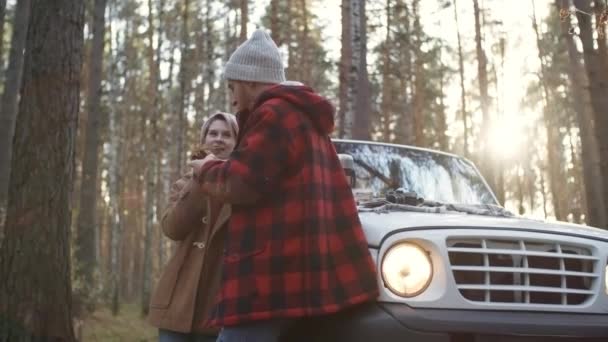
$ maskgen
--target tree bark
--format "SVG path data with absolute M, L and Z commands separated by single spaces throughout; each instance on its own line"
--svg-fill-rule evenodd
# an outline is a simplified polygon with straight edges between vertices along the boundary
M 589 89 L 595 121 L 595 131 L 598 142 L 600 161 L 600 168 L 603 180 L 608 176 L 608 136 L 606 133 L 608 129 L 608 96 L 608 75 L 603 73 L 599 52 L 594 49 L 593 34 L 593 30 L 590 17 L 586 15 L 577 12 L 577 17 L 580 30 L 580 38 L 582 43 L 584 62 L 589 82 Z M 574 0 L 574 3 L 577 8 L 588 13 L 591 11 L 590 0 Z M 604 207 L 603 211 L 608 215 L 608 181 L 603 182 L 602 192 L 604 200 Z
M 454 14 L 456 26 L 458 47 L 458 52 L 459 74 L 461 93 L 461 113 L 463 121 L 463 155 L 467 158 L 469 155 L 468 139 L 469 137 L 468 118 L 466 96 L 466 92 L 464 82 L 464 59 L 462 47 L 461 36 L 459 26 L 457 0 L 453 0 L 454 10 Z
M 547 142 L 546 146 L 549 177 L 549 182 L 554 212 L 556 219 L 561 221 L 565 221 L 567 217 L 567 206 L 564 201 L 566 195 L 563 191 L 561 172 L 561 168 L 559 154 L 561 150 L 562 143 L 559 138 L 559 133 L 556 127 L 557 124 L 549 108 L 549 103 L 551 99 L 549 88 L 546 81 L 548 76 L 544 59 L 545 53 L 543 50 L 537 22 L 534 0 L 532 1 L 533 8 L 533 28 L 535 32 L 538 56 L 540 65 L 539 81 L 543 92 L 544 108 L 544 123 L 546 128 Z
M 241 0 L 240 7 L 241 16 L 240 33 L 240 39 L 239 39 L 241 43 L 247 40 L 247 28 L 249 15 L 248 4 L 248 0 Z
M 381 116 L 383 120 L 382 130 L 383 140 L 387 142 L 391 141 L 391 131 L 390 126 L 392 119 L 392 90 L 393 92 L 391 73 L 391 63 L 390 48 L 392 44 L 391 39 L 392 21 L 391 4 L 391 0 L 386 0 L 386 33 L 384 43 L 382 50 L 382 81 L 381 102 L 380 106 L 381 112 Z
M 187 125 L 186 110 L 187 109 L 188 95 L 190 89 L 189 84 L 190 77 L 188 65 L 189 61 L 189 6 L 190 0 L 184 0 L 184 3 L 182 15 L 181 44 L 180 53 L 181 51 L 179 75 L 179 87 L 178 110 L 176 130 L 175 137 L 177 141 L 176 148 L 176 170 L 173 179 L 178 179 L 182 172 L 183 165 L 185 161 L 185 137 Z
M 206 0 L 206 12 L 205 23 L 206 27 L 205 50 L 207 55 L 206 58 L 208 63 L 210 63 L 210 66 L 206 68 L 206 78 L 208 95 L 207 102 L 207 111 L 211 108 L 214 103 L 213 100 L 215 97 L 215 83 L 216 79 L 215 74 L 215 68 L 211 66 L 215 58 L 215 48 L 214 37 L 212 33 L 213 31 L 212 4 L 212 0 Z
M 150 71 L 148 85 L 148 106 L 149 124 L 144 131 L 146 133 L 145 142 L 146 155 L 150 156 L 149 164 L 146 168 L 145 214 L 145 225 L 144 250 L 142 280 L 141 303 L 141 312 L 143 316 L 147 315 L 149 307 L 152 279 L 152 239 L 154 231 L 154 214 L 157 208 L 156 197 L 157 165 L 159 164 L 160 150 L 157 143 L 158 137 L 158 98 L 159 61 L 154 60 L 157 52 L 154 46 L 154 22 L 152 8 L 152 0 L 148 0 L 148 29 L 147 36 L 148 40 L 147 55 L 147 59 L 148 67 Z
M 561 35 L 563 40 L 565 40 L 568 52 L 569 62 L 568 74 L 570 82 L 570 89 L 576 112 L 576 119 L 580 130 L 582 166 L 583 167 L 585 196 L 587 205 L 587 214 L 586 223 L 595 227 L 606 227 L 606 215 L 604 203 L 604 198 L 602 193 L 603 183 L 599 166 L 599 158 L 597 148 L 597 142 L 593 128 L 593 117 L 584 101 L 590 94 L 584 90 L 587 86 L 583 76 L 585 72 L 580 62 L 582 58 L 577 48 L 573 37 L 568 31 L 570 28 L 569 22 L 562 21 L 561 26 Z M 557 8 L 570 8 L 570 0 L 557 0 Z
M 349 134 L 352 124 L 351 117 L 346 118 L 349 106 L 349 83 L 350 71 L 352 63 L 351 27 L 351 0 L 342 0 L 341 5 L 341 14 L 342 26 L 341 39 L 341 54 L 339 68 L 339 101 L 338 116 L 339 128 L 338 135 L 341 139 L 346 137 L 346 127 L 348 124 Z
M 406 2 L 402 0 L 398 0 L 394 8 L 394 14 L 396 18 L 403 18 L 404 36 L 400 51 L 401 63 L 402 67 L 399 69 L 402 76 L 398 78 L 400 93 L 402 95 L 399 115 L 398 114 L 396 128 L 394 131 L 396 143 L 411 145 L 415 145 L 415 136 L 413 100 L 415 87 L 414 87 L 413 54 L 414 46 L 413 48 L 412 37 L 411 13 Z
M 447 129 L 446 106 L 444 102 L 445 97 L 445 72 L 446 68 L 442 63 L 441 67 L 440 80 L 440 88 L 439 107 L 436 125 L 437 135 L 437 139 L 439 147 L 442 151 L 449 151 L 449 146 L 447 134 Z
M 279 27 L 280 27 L 278 9 L 278 0 L 270 0 L 270 22 L 271 36 L 277 45 L 277 46 L 281 46 L 283 44 L 282 37 Z
M 299 66 L 300 74 L 301 75 L 300 79 L 303 83 L 307 85 L 311 85 L 311 74 L 310 70 L 312 70 L 311 59 L 311 53 L 309 45 L 310 38 L 309 29 L 309 18 L 307 4 L 307 0 L 300 0 L 300 5 L 302 14 L 302 18 L 303 30 L 301 34 L 299 50 L 300 50 L 301 62 Z
M 82 181 L 80 195 L 80 208 L 77 221 L 75 256 L 75 276 L 83 286 L 80 290 L 84 300 L 92 306 L 88 309 L 94 309 L 94 299 L 89 296 L 96 284 L 95 283 L 94 274 L 97 268 L 97 248 L 96 239 L 97 223 L 98 171 L 99 141 L 99 128 L 101 116 L 100 100 L 102 90 L 101 85 L 103 69 L 103 58 L 105 35 L 105 11 L 107 0 L 95 0 L 93 17 L 93 38 L 90 52 L 87 103 L 87 118 L 85 135 L 85 148 L 82 169 Z
M 4 28 L 6 17 L 6 9 L 7 1 L 5 0 L 0 0 L 0 37 L 4 37 Z M 3 60 L 4 52 L 4 39 L 0 39 L 0 66 L 4 66 L 4 58 Z
M 9 57 L 9 63 L 6 75 L 6 80 L 0 106 L 0 198 L 0 241 L 2 240 L 4 223 L 5 223 L 7 206 L 8 192 L 11 170 L 12 147 L 18 109 L 19 89 L 20 91 L 23 70 L 24 52 L 31 6 L 31 0 L 20 0 L 17 2 L 15 18 L 13 24 L 13 33 Z M 0 4 L 2 11 L 6 4 L 4 0 L 4 4 Z M 1 13 L 3 22 L 4 13 Z
M 606 2 L 601 0 L 594 0 L 595 16 L 596 28 L 597 32 L 596 36 L 596 40 L 598 48 L 598 52 L 600 63 L 602 64 L 603 70 L 602 74 L 607 76 L 604 77 L 608 79 L 608 44 L 607 40 L 608 34 L 608 9 L 606 6 Z
M 352 0 L 351 3 L 358 3 L 358 11 L 356 10 L 357 5 L 353 5 L 352 20 L 353 22 L 358 20 L 358 25 L 353 26 L 353 35 L 352 43 L 354 44 L 353 51 L 353 55 L 358 54 L 358 58 L 352 62 L 358 64 L 356 82 L 351 84 L 358 89 L 351 94 L 352 103 L 355 107 L 353 109 L 353 119 L 352 138 L 362 140 L 369 140 L 371 132 L 370 125 L 370 114 L 371 110 L 370 91 L 370 83 L 367 68 L 367 30 L 366 7 L 366 0 Z
M 122 257 L 120 247 L 122 239 L 123 209 L 123 200 L 120 191 L 122 187 L 122 170 L 121 166 L 123 145 L 122 144 L 122 132 L 124 128 L 122 124 L 122 117 L 118 111 L 117 106 L 112 106 L 110 110 L 108 135 L 110 139 L 106 157 L 109 162 L 108 169 L 109 220 L 110 230 L 110 277 L 109 281 L 110 295 L 110 307 L 113 315 L 116 316 L 120 309 L 120 286 L 121 282 L 120 267 Z M 113 98 L 118 98 L 122 95 L 118 80 L 119 76 L 116 63 L 111 64 L 110 81 L 111 93 Z M 116 60 L 120 53 L 118 50 L 118 32 L 116 38 L 111 40 L 114 46 L 111 47 L 113 59 Z M 111 18 L 115 17 L 115 7 L 111 6 Z
M 72 312 L 70 266 L 70 239 L 71 203 L 70 198 L 74 176 L 74 155 L 79 103 L 80 77 L 83 49 L 84 3 L 76 0 L 33 0 L 27 38 L 21 97 L 26 100 L 21 102 L 14 140 L 12 166 L 14 172 L 9 188 L 9 205 L 6 226 L 6 237 L 0 249 L 0 274 L 4 275 L 0 287 L 0 311 L 4 321 L 0 330 L 0 341 L 58 340 L 75 341 L 72 323 Z
M 426 146 L 426 140 L 424 135 L 425 115 L 424 105 L 426 94 L 425 86 L 427 81 L 424 74 L 424 60 L 422 52 L 422 47 L 421 34 L 422 28 L 420 23 L 419 6 L 419 0 L 414 0 L 412 4 L 413 24 L 412 37 L 414 38 L 413 45 L 413 49 L 415 57 L 413 75 L 414 73 L 413 96 L 413 106 L 414 144 L 417 146 L 422 147 Z
M 473 0 L 475 23 L 475 32 L 476 50 L 477 64 L 481 106 L 482 116 L 482 126 L 481 131 L 483 158 L 484 161 L 481 166 L 485 177 L 494 191 L 497 191 L 496 176 L 494 170 L 492 151 L 490 150 L 488 141 L 491 117 L 490 119 L 489 107 L 490 101 L 488 91 L 487 58 L 482 44 L 481 19 L 481 11 L 479 5 L 478 0 Z

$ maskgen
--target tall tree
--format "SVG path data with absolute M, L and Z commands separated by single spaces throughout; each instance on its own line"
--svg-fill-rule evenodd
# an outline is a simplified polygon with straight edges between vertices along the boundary
M 380 109 L 382 120 L 382 135 L 385 141 L 390 141 L 391 137 L 391 124 L 393 120 L 392 106 L 393 102 L 392 93 L 394 88 L 393 85 L 393 78 L 391 54 L 392 36 L 393 24 L 392 5 L 391 0 L 386 0 L 386 4 L 385 8 L 386 14 L 386 28 L 385 39 L 383 43 L 381 51 L 382 57 L 382 66 L 381 73 L 382 77 L 381 82 L 381 98 Z
M 460 98 L 461 102 L 461 114 L 463 121 L 463 153 L 466 158 L 469 154 L 469 130 L 468 117 L 466 97 L 465 82 L 464 73 L 464 58 L 461 39 L 460 27 L 459 23 L 458 14 L 457 0 L 453 0 L 454 12 L 454 16 L 455 20 L 457 37 L 458 47 L 458 57 L 459 71 L 461 94 Z
M 344 138 L 348 132 L 349 135 L 352 125 L 352 116 L 349 111 L 349 100 L 348 96 L 349 86 L 349 74 L 352 63 L 352 54 L 353 54 L 351 42 L 351 17 L 350 13 L 351 9 L 351 0 L 341 0 L 341 47 L 339 69 L 339 98 L 338 121 L 340 125 L 338 134 L 340 138 Z
M 536 9 L 534 0 L 532 1 L 533 9 L 532 25 L 535 33 L 537 46 L 537 53 L 539 60 L 540 67 L 539 80 L 542 90 L 544 109 L 543 109 L 547 138 L 546 150 L 547 154 L 547 165 L 549 176 L 549 182 L 555 217 L 559 220 L 566 221 L 567 209 L 564 203 L 566 195 L 563 191 L 563 185 L 561 176 L 560 153 L 563 150 L 557 126 L 558 122 L 555 118 L 554 109 L 550 106 L 552 99 L 550 88 L 547 82 L 549 75 L 546 69 L 547 68 L 545 60 L 546 53 L 543 48 L 536 15 Z
M 481 17 L 483 9 L 480 9 L 478 0 L 473 0 L 475 23 L 475 34 L 476 50 L 479 90 L 482 115 L 482 126 L 481 130 L 482 134 L 482 149 L 483 153 L 486 157 L 481 165 L 483 169 L 485 178 L 489 182 L 492 189 L 496 192 L 496 180 L 492 158 L 488 158 L 491 154 L 488 141 L 489 137 L 488 134 L 490 127 L 490 100 L 488 92 L 488 84 L 487 59 L 483 44 Z
M 100 99 L 102 90 L 101 83 L 102 79 L 105 33 L 105 12 L 107 0 L 95 0 L 93 15 L 93 37 L 90 52 L 87 95 L 87 120 L 86 124 L 84 156 L 82 168 L 82 182 L 80 192 L 80 208 L 77 221 L 75 253 L 75 275 L 82 287 L 79 291 L 82 299 L 90 305 L 90 309 L 94 308 L 94 299 L 90 295 L 95 285 L 94 275 L 97 268 L 97 219 L 96 215 L 97 209 L 98 185 L 99 128 L 101 117 Z
M 270 0 L 270 24 L 271 36 L 278 46 L 282 45 L 282 38 L 279 27 L 280 27 L 279 14 L 279 7 L 278 0 Z
M 176 130 L 174 133 L 177 140 L 176 145 L 176 161 L 175 166 L 176 168 L 173 179 L 177 179 L 181 175 L 186 153 L 185 147 L 186 139 L 185 134 L 188 124 L 186 114 L 188 108 L 191 76 L 188 62 L 190 53 L 189 24 L 190 0 L 183 0 L 182 17 L 180 52 L 179 86 L 178 107 Z
M 24 50 L 26 42 L 27 31 L 30 14 L 31 0 L 19 0 L 17 3 L 13 26 L 13 33 L 9 57 L 9 63 L 6 75 L 6 80 L 0 104 L 0 196 L 0 242 L 2 239 L 2 231 L 6 216 L 8 190 L 11 171 L 11 160 L 13 139 L 18 110 L 19 88 L 20 90 L 23 70 Z M 0 4 L 2 11 L 6 4 L 4 0 L 4 4 Z M 2 39 L 2 32 L 0 32 L 0 42 Z M 3 19 L 5 13 L 0 13 Z
M 108 127 L 109 142 L 108 147 L 105 151 L 108 162 L 108 193 L 110 236 L 110 258 L 109 262 L 110 276 L 108 280 L 111 311 L 113 315 L 117 315 L 120 309 L 120 288 L 122 279 L 120 269 L 122 258 L 121 250 L 124 221 L 124 199 L 121 192 L 124 183 L 123 178 L 124 145 L 122 138 L 125 129 L 120 111 L 122 105 L 122 101 L 110 107 Z M 119 49 L 121 38 L 119 30 L 112 30 L 116 26 L 110 24 L 109 28 L 111 40 L 110 53 L 114 62 L 110 64 L 109 78 L 110 93 L 114 99 L 124 99 L 124 92 L 127 87 L 121 87 L 121 79 L 125 78 L 126 71 L 119 57 L 124 58 L 126 54 Z M 115 1 L 110 8 L 110 18 L 116 19 L 118 10 Z M 127 32 L 123 38 L 128 35 L 129 26 L 127 23 Z
M 7 1 L 5 0 L 0 0 L 0 39 L 0 52 L 0 66 L 4 65 L 3 61 L 4 49 L 3 51 L 4 45 L 4 27 L 5 23 L 6 9 Z
M 598 50 L 595 49 L 593 39 L 593 28 L 591 22 L 591 17 L 583 13 L 577 12 L 578 23 L 580 30 L 580 38 L 582 43 L 584 62 L 589 82 L 589 90 L 591 98 L 591 104 L 594 112 L 596 137 L 598 140 L 601 173 L 604 180 L 608 178 L 608 136 L 606 133 L 608 129 L 608 96 L 608 75 L 602 72 L 602 64 Z M 575 6 L 582 11 L 590 14 L 591 8 L 590 0 L 574 0 Z M 608 214 L 608 181 L 603 181 L 604 212 Z
M 0 249 L 0 272 L 4 278 L 0 285 L 0 304 L 4 319 L 0 334 L 0 341 L 60 340 L 75 341 L 72 323 L 70 264 L 70 198 L 74 175 L 74 149 L 79 105 L 80 71 L 82 63 L 83 46 L 84 2 L 76 0 L 33 0 L 27 39 L 21 98 L 26 99 L 20 104 L 13 149 L 12 168 L 14 172 L 9 188 L 9 205 L 6 226 L 6 236 Z
M 400 106 L 397 110 L 398 115 L 396 127 L 394 131 L 395 137 L 395 142 L 403 144 L 412 145 L 416 145 L 415 122 L 415 108 L 413 99 L 415 95 L 415 86 L 414 82 L 415 78 L 414 64 L 415 60 L 414 46 L 412 18 L 413 15 L 406 1 L 400 0 L 394 5 L 394 10 L 395 21 L 401 23 L 399 33 L 395 38 L 395 42 L 400 42 L 398 52 L 399 59 L 401 66 L 398 70 L 397 74 L 401 76 L 398 81 L 399 85 L 395 88 L 399 89 L 398 95 Z
M 371 132 L 370 123 L 371 104 L 370 99 L 370 83 L 367 68 L 367 25 L 366 0 L 352 0 L 351 6 L 351 20 L 353 52 L 353 56 L 358 55 L 353 61 L 353 66 L 351 76 L 352 83 L 351 86 L 356 88 L 351 90 L 351 101 L 354 106 L 353 111 L 353 116 L 352 139 L 369 140 Z M 358 74 L 354 76 L 355 71 Z
M 412 15 L 413 17 L 412 38 L 413 43 L 411 49 L 415 58 L 413 74 L 414 75 L 413 92 L 413 108 L 414 144 L 421 147 L 426 146 L 426 141 L 424 131 L 427 114 L 424 107 L 427 95 L 426 86 L 429 82 L 426 78 L 424 66 L 425 62 L 424 54 L 422 50 L 423 41 L 422 36 L 422 27 L 420 21 L 419 6 L 421 1 L 415 0 L 412 3 Z
M 240 12 L 241 16 L 240 31 L 240 42 L 244 42 L 247 38 L 247 28 L 249 19 L 248 0 L 240 0 Z
M 604 203 L 605 200 L 602 193 L 602 180 L 599 164 L 599 157 L 597 149 L 597 141 L 593 129 L 593 118 L 585 100 L 589 97 L 589 93 L 584 89 L 587 87 L 584 75 L 585 72 L 581 63 L 582 57 L 577 48 L 574 40 L 573 35 L 569 34 L 570 24 L 569 20 L 561 20 L 561 36 L 566 44 L 569 58 L 568 73 L 570 85 L 571 96 L 576 113 L 576 120 L 580 129 L 582 166 L 584 175 L 584 186 L 588 213 L 587 214 L 587 224 L 597 227 L 606 227 L 606 215 Z M 557 8 L 570 8 L 570 0 L 557 0 Z
M 608 75 L 608 7 L 608 3 L 604 0 L 594 0 L 595 18 L 596 28 L 597 32 L 596 36 L 596 40 L 598 48 L 598 53 L 600 61 L 603 67 L 603 74 Z
M 157 174 L 160 155 L 160 149 L 158 145 L 158 90 L 159 86 L 158 81 L 160 72 L 159 61 L 155 60 L 157 53 L 154 44 L 154 32 L 153 7 L 152 0 L 148 0 L 148 25 L 147 36 L 148 40 L 147 53 L 147 61 L 149 72 L 149 78 L 147 90 L 147 110 L 149 123 L 146 127 L 147 134 L 145 143 L 146 155 L 151 156 L 148 160 L 149 164 L 146 170 L 145 215 L 145 227 L 142 288 L 141 295 L 141 311 L 144 316 L 148 313 L 148 306 L 150 297 L 152 278 L 152 240 L 154 224 L 154 214 L 158 203 L 155 204 L 158 178 Z

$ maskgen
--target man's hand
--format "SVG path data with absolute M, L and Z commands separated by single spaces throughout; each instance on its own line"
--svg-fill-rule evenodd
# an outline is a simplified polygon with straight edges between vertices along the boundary
M 208 154 L 204 159 L 199 159 L 190 161 L 188 165 L 192 168 L 192 172 L 195 179 L 199 179 L 201 174 L 202 167 L 208 162 L 217 160 L 221 160 L 212 154 Z

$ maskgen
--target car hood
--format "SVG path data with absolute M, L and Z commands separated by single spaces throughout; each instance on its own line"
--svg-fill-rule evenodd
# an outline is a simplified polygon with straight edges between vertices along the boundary
M 359 215 L 370 247 L 379 247 L 384 238 L 395 231 L 429 229 L 447 229 L 451 228 L 516 230 L 546 233 L 555 233 L 574 236 L 579 236 L 601 240 L 608 242 L 608 231 L 591 227 L 561 222 L 555 222 L 536 220 L 519 217 L 496 217 L 465 214 L 448 214 L 405 212 L 390 212 L 386 213 L 360 212 Z

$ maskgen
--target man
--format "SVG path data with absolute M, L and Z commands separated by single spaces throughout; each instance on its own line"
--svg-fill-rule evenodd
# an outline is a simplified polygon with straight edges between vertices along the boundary
M 305 86 L 286 81 L 280 53 L 268 33 L 258 30 L 231 55 L 224 72 L 238 116 L 240 131 L 236 148 L 227 161 L 219 161 L 211 155 L 203 160 L 192 163 L 194 174 L 204 191 L 220 200 L 234 204 L 225 248 L 222 283 L 216 308 L 211 315 L 212 324 L 223 327 L 218 342 L 244 341 L 277 341 L 282 331 L 296 318 L 334 313 L 355 305 L 374 300 L 378 294 L 376 273 L 361 226 L 352 193 L 329 135 L 334 127 L 334 108 L 328 101 Z

